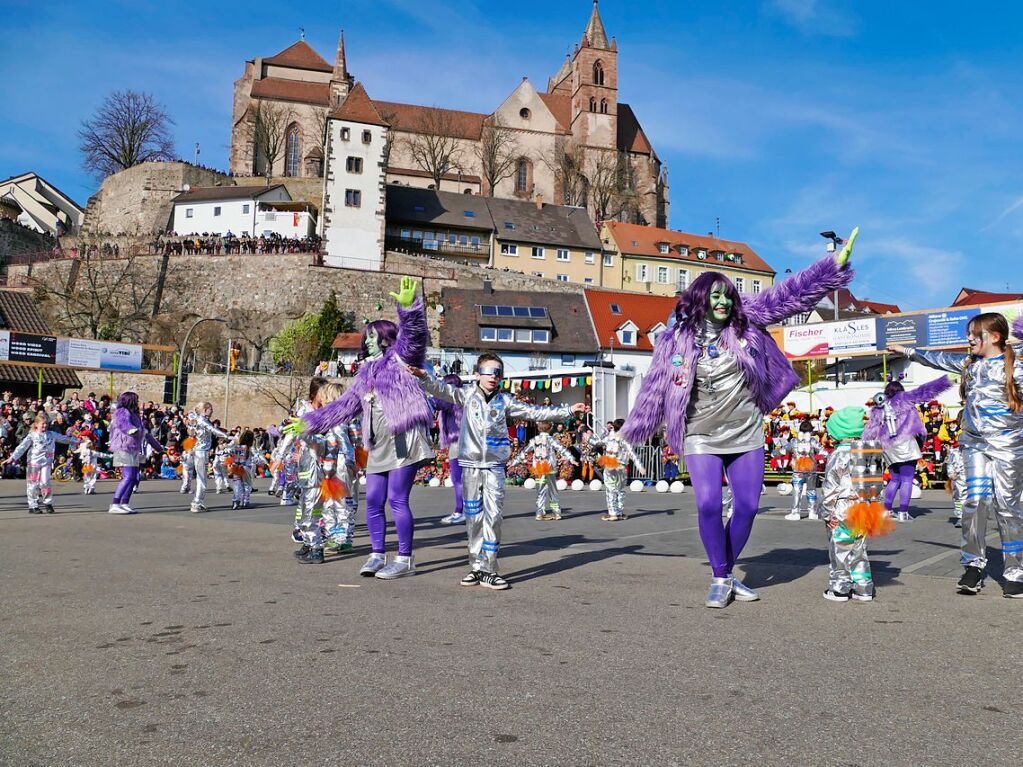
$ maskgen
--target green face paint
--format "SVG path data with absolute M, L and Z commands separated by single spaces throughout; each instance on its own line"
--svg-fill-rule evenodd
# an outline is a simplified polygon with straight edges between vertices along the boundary
M 721 283 L 716 283 L 712 288 L 709 298 L 709 307 L 712 319 L 717 322 L 726 322 L 731 316 L 733 303 L 726 293 L 725 285 Z
M 379 357 L 382 353 L 378 341 L 378 337 L 375 331 L 371 330 L 367 332 L 366 343 L 367 349 L 371 358 Z

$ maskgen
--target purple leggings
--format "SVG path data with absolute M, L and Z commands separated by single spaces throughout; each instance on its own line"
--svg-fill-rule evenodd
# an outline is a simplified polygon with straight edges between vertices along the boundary
M 454 514 L 463 514 L 462 469 L 456 458 L 449 462 L 450 474 L 454 489 L 455 501 Z
M 712 454 L 688 455 L 685 459 L 694 490 L 698 514 L 699 532 L 715 577 L 724 577 L 731 573 L 736 560 L 750 536 L 753 521 L 758 511 L 764 472 L 764 449 L 758 448 L 744 453 L 718 455 Z M 722 520 L 722 475 L 727 476 L 733 495 L 733 513 L 727 525 Z
M 893 463 L 889 468 L 891 478 L 886 488 L 884 498 L 884 506 L 889 512 L 893 509 L 896 495 L 901 489 L 900 504 L 900 512 L 908 512 L 911 499 L 916 461 Z
M 409 502 L 410 493 L 420 463 L 384 472 L 368 474 L 366 488 L 366 520 L 371 542 L 372 552 L 381 554 L 385 553 L 385 540 L 386 520 L 384 510 L 385 503 L 389 501 L 398 539 L 398 554 L 402 556 L 410 556 L 412 552 L 414 521 Z
M 139 482 L 140 473 L 138 467 L 132 466 L 121 466 L 121 479 L 113 495 L 113 503 L 118 504 L 127 504 L 132 494 Z

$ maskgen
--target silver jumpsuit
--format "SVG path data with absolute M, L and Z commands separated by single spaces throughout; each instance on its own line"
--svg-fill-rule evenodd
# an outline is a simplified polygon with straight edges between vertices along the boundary
M 948 451 L 945 464 L 947 477 L 951 484 L 951 491 L 954 508 L 954 515 L 957 519 L 961 519 L 963 515 L 963 507 L 966 496 L 966 470 L 962 446 L 955 446 Z
M 213 436 L 228 439 L 228 434 L 214 426 L 204 415 L 193 412 L 189 414 L 189 428 L 194 432 L 196 443 L 192 450 L 196 481 L 196 488 L 192 503 L 192 508 L 205 508 L 205 501 L 207 486 L 207 470 L 209 462 L 209 454 L 212 448 Z
M 421 380 L 425 391 L 431 396 L 446 400 L 462 407 L 463 411 L 459 437 L 459 464 L 463 470 L 463 507 L 466 518 L 470 560 L 473 571 L 497 573 L 497 557 L 500 541 L 505 480 L 505 466 L 510 456 L 510 442 L 507 422 L 509 418 L 521 420 L 559 420 L 572 418 L 570 406 L 546 407 L 532 405 L 515 400 L 509 393 L 496 392 L 490 398 L 477 386 L 466 389 L 442 383 L 428 376 Z
M 84 445 L 77 450 L 83 469 L 83 494 L 90 494 L 94 493 L 99 473 L 98 459 L 113 459 L 113 454 L 98 451 L 91 447 L 87 448 Z M 87 473 L 84 470 L 84 466 L 91 466 L 92 470 Z
M 800 514 L 803 496 L 807 499 L 808 517 L 815 520 L 818 516 L 817 497 L 818 474 L 816 469 L 817 465 L 817 456 L 824 451 L 823 447 L 815 437 L 801 437 L 789 441 L 787 448 L 791 455 L 793 497 L 792 508 L 790 514 L 795 515 Z M 794 470 L 800 458 L 812 460 L 814 467 L 812 471 L 803 472 Z
M 536 518 L 543 519 L 549 506 L 555 517 L 560 518 L 560 507 L 558 489 L 556 484 L 560 459 L 574 464 L 578 464 L 570 451 L 548 433 L 538 433 L 519 453 L 509 466 L 517 465 L 526 461 L 528 455 L 532 456 L 531 462 L 532 474 L 537 484 Z M 538 467 L 545 462 L 550 466 L 550 471 L 545 473 L 537 473 Z
M 187 494 L 191 492 L 192 484 L 192 478 L 195 474 L 195 467 L 193 450 L 182 451 L 181 462 L 181 475 L 182 481 L 180 493 Z
M 322 549 L 324 532 L 335 545 L 352 544 L 357 507 L 357 473 L 355 451 L 348 425 L 338 425 L 331 429 L 319 439 L 312 443 L 317 453 L 321 479 L 335 474 L 348 490 L 348 495 L 340 500 L 321 498 L 323 525 L 312 525 L 313 536 L 310 546 Z
M 603 468 L 603 480 L 608 517 L 616 518 L 624 517 L 624 493 L 627 467 L 630 461 L 638 465 L 642 463 L 630 444 L 618 436 L 617 432 L 612 431 L 597 439 L 590 438 L 590 445 L 603 448 L 604 455 L 614 458 L 618 465 L 614 468 Z
M 232 459 L 232 468 L 231 481 L 233 486 L 232 501 L 241 508 L 248 507 L 251 503 L 253 470 L 256 465 L 262 465 L 266 462 L 260 454 L 253 449 L 243 445 L 235 445 L 230 448 L 230 455 Z
M 27 453 L 26 468 L 26 495 L 30 509 L 37 509 L 42 505 L 52 509 L 52 494 L 51 479 L 56 443 L 78 445 L 78 440 L 53 431 L 40 432 L 32 430 L 25 437 L 11 455 L 10 460 L 16 462 Z
M 983 569 L 987 566 L 985 538 L 988 515 L 994 510 L 1002 544 L 1005 577 L 1006 581 L 1023 582 L 1023 427 L 1023 413 L 1015 413 L 1008 406 L 1004 357 L 977 358 L 967 368 L 968 353 L 907 349 L 906 358 L 934 368 L 966 376 L 966 398 L 959 441 L 964 455 L 966 479 L 966 495 L 963 507 L 961 564 Z M 1018 389 L 1023 391 L 1023 362 L 1017 356 L 1012 374 Z
M 224 443 L 218 445 L 214 452 L 212 467 L 212 472 L 215 486 L 215 490 L 218 494 L 230 487 L 225 458 L 230 454 L 230 445 Z
M 873 596 L 874 587 L 866 545 L 866 537 L 854 535 L 844 523 L 848 508 L 859 499 L 853 487 L 853 467 L 852 441 L 842 441 L 829 456 L 825 470 L 822 488 L 823 502 L 823 518 L 827 521 L 838 520 L 839 524 L 829 532 L 829 554 L 830 562 L 829 589 L 834 593 L 847 595 L 851 592 L 864 596 Z

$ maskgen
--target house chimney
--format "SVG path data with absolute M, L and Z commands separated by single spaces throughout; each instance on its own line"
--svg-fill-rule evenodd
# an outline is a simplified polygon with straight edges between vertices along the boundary
M 537 194 L 535 200 L 536 207 L 538 210 L 542 210 L 544 202 L 543 194 Z
M 489 295 L 493 295 L 493 284 L 491 280 L 487 279 L 483 281 L 483 289 L 485 294 Z

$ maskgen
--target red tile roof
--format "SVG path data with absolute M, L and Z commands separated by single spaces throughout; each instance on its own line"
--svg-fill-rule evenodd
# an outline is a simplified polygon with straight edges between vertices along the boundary
M 437 132 L 457 138 L 479 140 L 484 122 L 488 116 L 483 114 L 383 101 L 373 101 L 379 113 L 394 129 L 412 133 L 432 133 Z
M 620 150 L 652 155 L 653 149 L 630 106 L 624 103 L 618 103 L 618 126 L 617 145 Z
M 300 40 L 287 48 L 274 55 L 263 59 L 263 63 L 279 66 L 326 72 L 332 72 L 334 67 L 324 59 L 310 46 L 304 41 Z
M 569 132 L 572 121 L 572 110 L 571 97 L 563 94 L 539 93 L 538 95 L 554 116 L 563 132 Z
M 271 77 L 253 81 L 251 92 L 252 97 L 267 98 L 326 106 L 329 104 L 329 85 L 325 83 L 317 83 Z
M 998 293 L 985 291 L 981 291 L 963 287 L 952 305 L 955 306 L 974 306 L 989 303 L 996 303 L 1023 299 L 1023 293 Z
M 369 97 L 361 83 L 356 83 L 345 99 L 329 116 L 334 119 L 342 119 L 347 121 L 370 125 L 387 126 L 388 122 L 382 117 L 375 104 Z
M 614 337 L 614 348 L 626 350 L 652 351 L 653 347 L 647 335 L 658 323 L 667 324 L 667 320 L 676 305 L 676 298 L 672 297 L 601 289 L 588 289 L 584 292 L 597 335 L 599 344 L 602 349 L 611 348 L 609 338 Z M 638 327 L 636 347 L 622 347 L 617 338 L 616 331 L 624 324 L 630 320 Z M 619 314 L 612 313 L 611 304 L 617 305 L 620 310 Z
M 734 267 L 773 275 L 775 271 L 747 244 L 714 237 L 652 227 L 609 221 L 607 225 L 618 248 L 623 254 L 664 258 L 705 265 L 711 268 L 718 263 L 715 259 L 699 260 L 696 255 L 696 249 L 705 249 L 709 254 L 715 251 L 742 255 L 742 263 L 737 265 L 730 262 L 721 263 L 721 267 Z M 660 252 L 658 243 L 668 243 L 671 252 L 665 254 Z M 681 256 L 677 248 L 678 244 L 689 247 L 688 255 Z
M 362 341 L 362 333 L 338 333 L 332 344 L 332 349 L 351 350 L 357 350 L 361 349 Z

